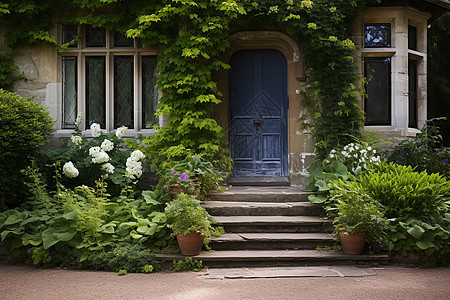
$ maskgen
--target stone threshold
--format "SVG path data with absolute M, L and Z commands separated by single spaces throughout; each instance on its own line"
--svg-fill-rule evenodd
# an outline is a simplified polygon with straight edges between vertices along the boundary
M 267 278 L 285 278 L 308 277 L 318 277 L 322 278 L 329 277 L 360 277 L 377 275 L 373 268 L 361 268 L 353 266 L 309 266 L 307 267 L 281 267 L 259 268 L 210 268 L 200 276 L 203 278 L 210 279 L 244 279 Z

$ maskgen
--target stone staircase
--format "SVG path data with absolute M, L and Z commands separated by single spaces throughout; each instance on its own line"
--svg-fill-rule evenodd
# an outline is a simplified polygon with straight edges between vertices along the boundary
M 215 251 L 204 251 L 194 259 L 203 261 L 205 265 L 212 267 L 270 267 L 293 266 L 328 265 L 345 264 L 350 262 L 363 264 L 388 263 L 388 256 L 383 254 L 371 255 L 347 255 L 339 251 L 318 251 L 317 248 L 333 246 L 335 242 L 331 233 L 333 230 L 331 221 L 322 219 L 320 207 L 309 203 L 307 199 L 309 193 L 290 187 L 260 187 L 234 186 L 231 190 L 221 193 L 210 194 L 211 200 L 202 204 L 216 220 L 218 225 L 223 227 L 227 233 L 218 238 L 212 240 L 210 246 Z M 159 254 L 158 258 L 162 261 L 171 261 L 175 259 L 183 259 L 182 255 Z

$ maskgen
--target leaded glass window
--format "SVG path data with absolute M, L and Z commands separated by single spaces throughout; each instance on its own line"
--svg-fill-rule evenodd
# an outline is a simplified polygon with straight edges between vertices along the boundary
M 134 74 L 134 56 L 114 56 L 114 127 L 117 128 L 121 126 L 126 126 L 130 129 L 134 127 L 134 117 L 133 92 L 134 82 L 133 78 Z
M 106 88 L 105 81 L 105 56 L 86 56 L 86 115 L 86 123 L 87 129 L 93 123 L 97 123 L 101 125 L 101 128 L 106 128 L 105 92 Z
M 387 23 L 374 23 L 370 24 L 364 24 L 364 48 L 387 48 L 391 47 L 391 24 Z
M 391 125 L 391 59 L 387 57 L 372 57 L 364 59 L 364 66 L 365 76 L 368 81 L 366 88 L 366 94 L 365 105 L 364 107 L 366 115 L 366 125 Z
M 147 129 L 151 129 L 156 122 L 155 115 L 158 103 L 158 93 L 156 81 L 157 77 L 156 70 L 157 56 L 142 56 L 142 104 L 143 110 L 142 120 L 143 118 L 142 128 Z
M 93 27 L 94 26 L 86 26 L 85 29 L 85 47 L 106 47 L 106 33 L 105 29 Z
M 123 47 L 121 48 L 128 47 L 126 48 L 134 47 L 134 40 L 131 38 L 129 38 L 119 33 L 115 32 L 114 35 L 114 47 Z
M 62 128 L 66 128 L 68 129 L 75 128 L 75 123 L 77 112 L 77 57 L 67 56 L 62 58 L 62 90 L 63 94 L 62 101 L 62 118 Z
M 75 25 L 63 25 L 62 30 L 62 43 L 65 44 L 71 42 L 76 39 L 76 38 L 78 34 L 77 28 L 79 28 Z M 70 48 L 76 48 L 78 47 L 78 43 L 76 41 L 68 46 Z
M 413 50 L 417 50 L 417 27 L 416 27 L 409 25 L 408 28 L 408 49 Z
M 417 115 L 417 61 L 413 60 L 408 60 L 408 80 L 409 84 L 408 103 L 408 127 L 413 128 L 418 128 Z

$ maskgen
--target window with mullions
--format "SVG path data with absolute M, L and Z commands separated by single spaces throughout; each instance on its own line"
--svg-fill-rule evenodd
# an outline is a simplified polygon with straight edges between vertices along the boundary
M 391 23 L 371 23 L 369 24 L 364 24 L 364 48 L 391 48 Z
M 408 28 L 408 49 L 413 50 L 417 50 L 417 27 L 416 27 L 409 25 Z
M 391 58 L 387 57 L 369 57 L 364 59 L 364 70 L 367 81 L 366 90 L 366 96 L 364 108 L 366 116 L 366 125 L 391 125 Z
M 101 128 L 110 130 L 123 126 L 136 130 L 151 129 L 157 121 L 154 115 L 158 104 L 159 96 L 156 85 L 157 74 L 156 69 L 157 56 L 152 54 L 153 50 L 135 47 L 135 41 L 119 34 L 89 26 L 85 28 L 75 28 L 64 25 L 61 30 L 66 33 L 66 39 L 63 33 L 61 43 L 71 38 L 70 33 L 83 32 L 85 36 L 77 49 L 70 48 L 60 53 L 62 57 L 61 66 L 62 98 L 61 105 L 62 109 L 61 122 L 61 129 L 74 129 L 77 114 L 81 112 L 84 120 L 83 129 L 88 129 L 92 123 L 99 123 Z M 92 47 L 97 48 L 93 52 Z M 81 95 L 78 90 L 82 91 Z

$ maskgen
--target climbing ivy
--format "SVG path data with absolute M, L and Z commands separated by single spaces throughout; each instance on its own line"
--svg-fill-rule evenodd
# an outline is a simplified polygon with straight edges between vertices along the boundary
M 220 93 L 213 79 L 214 72 L 229 67 L 219 59 L 228 46 L 227 37 L 234 31 L 251 28 L 281 30 L 296 40 L 305 56 L 308 68 L 306 85 L 302 90 L 308 121 L 301 125 L 315 138 L 316 152 L 319 158 L 325 157 L 329 149 L 346 144 L 352 136 L 359 136 L 363 115 L 357 101 L 360 96 L 358 83 L 360 79 L 351 53 L 356 47 L 351 38 L 349 27 L 354 16 L 369 3 L 378 0 L 316 0 L 312 1 L 276 0 L 151 0 L 147 1 L 131 0 L 11 0 L 0 2 L 1 25 L 8 27 L 5 35 L 8 46 L 32 45 L 42 42 L 56 45 L 56 40 L 49 32 L 55 20 L 80 24 L 87 23 L 121 32 L 138 39 L 141 45 L 156 47 L 161 51 L 158 60 L 158 86 L 163 95 L 157 114 L 170 116 L 168 125 L 160 129 L 156 135 L 145 139 L 147 154 L 158 164 L 196 153 L 228 168 L 231 164 L 223 131 L 212 117 L 214 106 L 220 102 Z

